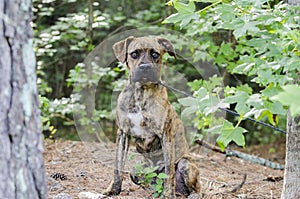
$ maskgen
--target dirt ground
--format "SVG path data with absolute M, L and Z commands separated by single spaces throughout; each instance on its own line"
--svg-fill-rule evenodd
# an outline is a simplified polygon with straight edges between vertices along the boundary
M 46 171 L 48 176 L 49 192 L 48 190 L 49 199 L 60 193 L 68 193 L 74 198 L 78 198 L 78 194 L 84 191 L 100 193 L 107 187 L 112 178 L 115 144 L 103 144 L 87 142 L 63 141 L 55 141 L 46 140 L 44 156 Z M 201 182 L 203 198 L 214 198 L 219 199 L 223 198 L 230 199 L 238 198 L 257 199 L 275 199 L 280 197 L 283 181 L 283 170 L 275 170 L 259 165 L 255 164 L 233 157 L 225 157 L 224 155 L 201 148 L 194 146 L 192 154 L 196 161 L 201 173 Z M 106 198 L 133 198 L 151 198 L 151 191 L 140 187 L 131 182 L 128 171 L 126 172 L 123 182 L 122 191 L 120 196 L 108 197 Z M 259 155 L 277 162 L 283 163 L 284 153 L 284 144 L 276 144 L 277 150 L 278 151 L 274 152 L 271 145 L 263 146 L 258 146 L 246 148 L 248 153 Z M 139 155 L 134 155 L 134 149 L 130 149 L 129 154 L 130 159 L 126 163 L 126 171 L 130 170 L 129 166 L 135 164 L 140 159 Z M 242 187 L 239 187 L 243 181 L 244 177 L 247 177 Z

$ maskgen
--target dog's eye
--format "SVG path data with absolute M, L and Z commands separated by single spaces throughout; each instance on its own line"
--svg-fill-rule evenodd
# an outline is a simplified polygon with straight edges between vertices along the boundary
M 130 55 L 133 59 L 137 59 L 139 57 L 139 53 L 136 51 L 132 52 Z
M 160 54 L 154 51 L 151 51 L 150 53 L 153 59 L 155 59 L 159 58 Z

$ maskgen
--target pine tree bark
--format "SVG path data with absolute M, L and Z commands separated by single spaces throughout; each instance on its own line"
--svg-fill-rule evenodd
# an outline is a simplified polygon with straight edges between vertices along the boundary
M 291 117 L 290 113 L 288 113 L 287 120 L 287 126 L 286 149 L 286 157 L 285 164 L 284 179 L 283 188 L 281 196 L 281 199 L 296 199 L 300 198 L 300 122 L 300 115 L 296 117 Z M 295 6 L 300 4 L 300 0 L 287 0 L 286 2 L 291 5 Z M 295 84 L 297 84 L 300 80 L 298 79 L 299 80 L 295 80 Z M 296 14 L 294 15 L 298 14 L 300 13 L 294 13 Z
M 293 199 L 300 198 L 300 126 L 299 124 L 300 120 L 300 116 L 293 118 L 292 118 L 290 114 L 288 114 L 287 121 L 287 126 L 286 149 L 286 158 L 283 189 L 281 197 L 283 199 Z
M 32 29 L 30 24 L 32 15 L 32 3 L 30 0 L 26 1 L 22 0 L 1 0 L 0 3 L 0 199 L 42 199 L 47 198 L 47 186 L 44 165 L 42 157 L 43 146 L 42 135 L 40 129 L 40 114 L 38 104 L 38 97 L 36 83 L 35 63 L 36 63 L 32 45 Z

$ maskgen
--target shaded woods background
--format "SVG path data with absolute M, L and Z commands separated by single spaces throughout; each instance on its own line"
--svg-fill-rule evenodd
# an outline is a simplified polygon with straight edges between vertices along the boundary
M 191 44 L 189 52 L 186 56 L 206 62 L 211 61 L 218 67 L 225 87 L 242 91 L 249 95 L 259 93 L 265 85 L 252 81 L 251 75 L 241 73 L 232 73 L 231 69 L 240 64 L 241 59 L 247 60 L 246 55 L 255 57 L 255 51 L 261 51 L 254 46 L 266 45 L 257 40 L 252 49 L 248 46 L 242 47 L 242 41 L 237 42 L 237 38 L 244 36 L 232 30 L 224 28 L 226 24 L 222 24 L 221 28 L 212 28 L 219 22 L 211 20 L 209 13 L 204 12 L 198 13 L 203 19 L 192 18 L 184 22 L 173 18 L 166 23 L 162 23 L 166 18 L 176 12 L 184 12 L 178 7 L 167 6 L 165 1 L 141 1 L 135 0 L 127 1 L 123 0 L 117 1 L 81 0 L 77 1 L 69 0 L 46 0 L 40 1 L 34 0 L 34 9 L 35 48 L 37 57 L 38 77 L 38 82 L 43 120 L 44 132 L 46 137 L 70 139 L 78 139 L 73 120 L 73 110 L 79 111 L 86 109 L 76 102 L 76 97 L 72 94 L 75 89 L 91 84 L 97 84 L 96 103 L 96 111 L 90 116 L 80 122 L 89 123 L 89 118 L 100 121 L 103 132 L 109 139 L 114 140 L 116 129 L 111 108 L 111 100 L 112 92 L 121 82 L 120 77 L 126 73 L 124 67 L 115 62 L 109 66 L 94 71 L 95 79 L 89 79 L 83 72 L 83 61 L 89 52 L 102 41 L 111 35 L 134 28 L 153 27 L 164 27 L 168 30 L 174 30 L 191 37 L 203 47 L 202 51 L 197 51 Z M 240 121 L 243 128 L 247 129 L 249 133 L 245 134 L 247 144 L 269 143 L 277 139 L 285 139 L 282 135 L 275 133 L 270 129 L 245 121 Z M 171 60 L 169 64 L 174 70 L 184 74 L 192 91 L 197 91 L 204 83 L 198 71 L 183 59 Z M 201 137 L 207 126 L 211 125 L 208 117 L 198 114 L 192 122 L 198 130 L 192 133 L 196 137 Z M 271 122 L 284 129 L 286 120 L 283 107 L 279 111 L 283 110 L 282 115 L 275 113 L 266 114 L 262 119 L 267 122 Z M 231 9 L 225 7 L 214 7 L 211 15 L 219 16 L 227 18 L 239 16 L 230 16 Z M 211 5 L 211 3 L 199 2 L 195 1 L 192 7 L 186 2 L 186 15 L 189 9 L 200 10 Z M 273 9 L 281 1 L 271 1 L 259 7 L 272 17 L 268 9 Z M 170 98 L 175 108 L 179 111 L 181 106 L 171 92 Z M 262 24 L 253 24 L 253 27 L 248 27 L 250 33 L 256 31 L 255 28 L 261 28 Z M 210 85 L 218 87 L 220 79 L 210 79 Z M 256 37 L 254 33 L 244 37 L 248 40 Z M 226 119 L 233 122 L 237 119 L 229 115 Z M 280 24 L 276 23 L 278 27 L 270 27 L 270 30 L 280 29 Z M 180 49 L 180 41 L 174 45 L 176 49 Z M 233 102 L 229 108 L 235 109 Z M 254 6 L 249 3 L 245 7 Z M 273 74 L 281 73 L 272 71 Z M 95 81 L 100 78 L 100 83 Z M 187 14 L 187 18 L 192 16 Z M 208 27 L 206 23 L 211 23 Z

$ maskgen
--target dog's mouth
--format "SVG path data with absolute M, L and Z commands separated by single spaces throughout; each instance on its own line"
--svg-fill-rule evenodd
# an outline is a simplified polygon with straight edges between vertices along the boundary
M 159 80 L 155 74 L 152 73 L 150 74 L 151 76 L 144 74 L 135 74 L 133 78 L 133 82 L 138 82 L 142 84 L 147 84 L 151 83 L 155 84 L 158 83 Z
M 142 84 L 157 83 L 159 80 L 159 76 L 158 71 L 155 71 L 154 68 L 149 66 L 150 67 L 140 67 L 136 69 L 134 74 L 133 75 L 133 79 L 132 77 L 133 82 L 138 82 Z

